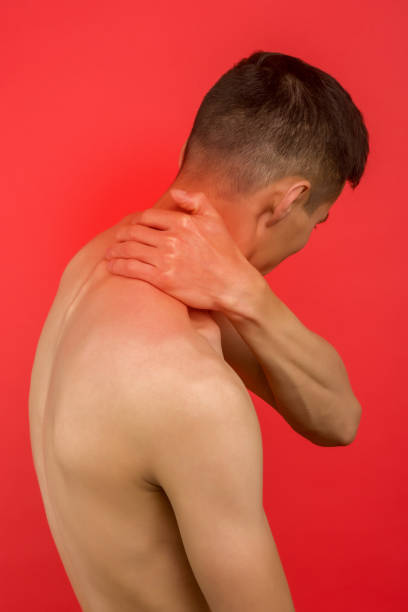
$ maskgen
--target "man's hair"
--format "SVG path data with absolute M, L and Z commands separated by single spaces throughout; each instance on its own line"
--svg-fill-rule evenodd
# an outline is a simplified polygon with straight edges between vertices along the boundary
M 311 193 L 305 207 L 309 215 L 322 203 L 335 201 L 340 194 L 347 180 L 354 190 L 363 175 L 369 150 L 368 133 L 361 113 L 346 90 L 332 76 L 298 58 L 280 53 L 257 51 L 250 56 L 239 61 L 219 79 L 204 97 L 198 110 L 186 145 L 183 162 L 178 173 L 199 176 L 202 171 L 213 174 L 219 191 L 228 196 L 250 194 L 285 176 L 300 175 L 311 181 Z

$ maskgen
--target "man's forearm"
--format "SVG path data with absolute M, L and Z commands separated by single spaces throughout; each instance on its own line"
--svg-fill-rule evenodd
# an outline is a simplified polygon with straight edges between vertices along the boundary
M 294 314 L 273 292 L 264 278 L 260 275 L 254 278 L 254 283 L 240 290 L 239 294 L 225 297 L 220 308 L 255 355 L 265 374 L 275 400 L 275 408 L 295 430 L 315 443 L 324 446 L 331 446 L 347 444 L 353 441 L 361 415 L 361 407 L 351 388 L 346 369 L 338 353 L 331 344 L 304 326 Z

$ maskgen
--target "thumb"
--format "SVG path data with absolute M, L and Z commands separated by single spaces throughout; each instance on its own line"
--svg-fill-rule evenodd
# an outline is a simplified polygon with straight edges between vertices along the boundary
M 171 188 L 170 192 L 174 200 L 184 209 L 194 214 L 199 214 L 219 217 L 218 211 L 211 204 L 206 196 L 203 192 L 193 193 L 189 193 L 183 190 L 175 188 Z

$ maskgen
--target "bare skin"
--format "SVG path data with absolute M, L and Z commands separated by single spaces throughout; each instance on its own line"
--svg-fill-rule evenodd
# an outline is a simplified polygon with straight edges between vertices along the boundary
M 40 337 L 32 372 L 29 402 L 30 431 L 34 463 L 51 532 L 72 586 L 84 612 L 195 612 L 212 610 L 189 563 L 174 511 L 165 492 L 155 480 L 151 452 L 155 439 L 154 434 L 170 410 L 176 409 L 181 398 L 171 386 L 173 378 L 184 381 L 187 388 L 203 378 L 210 398 L 218 387 L 238 390 L 244 410 L 253 411 L 251 400 L 241 380 L 223 358 L 220 331 L 210 314 L 190 308 L 147 283 L 109 274 L 104 256 L 119 225 L 126 223 L 126 219 L 99 235 L 78 252 L 66 268 Z M 270 608 L 285 612 L 293 610 L 284 573 L 270 533 L 270 542 L 271 576 L 276 577 L 276 598 Z M 256 491 L 262 496 L 260 475 Z M 166 437 L 160 443 L 165 454 Z M 259 435 L 259 455 L 263 451 Z

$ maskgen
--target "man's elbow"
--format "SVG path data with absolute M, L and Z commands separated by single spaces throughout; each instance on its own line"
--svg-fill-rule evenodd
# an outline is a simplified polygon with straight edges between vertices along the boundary
M 356 399 L 350 406 L 347 413 L 347 418 L 342 419 L 342 425 L 334 427 L 332 422 L 330 428 L 315 430 L 312 432 L 299 432 L 313 443 L 319 446 L 329 447 L 342 446 L 346 446 L 352 443 L 356 437 L 360 421 L 362 411 L 361 406 Z M 344 413 L 344 403 L 342 409 Z
M 354 440 L 357 434 L 361 418 L 362 410 L 360 403 L 356 400 L 355 400 L 348 419 L 347 425 L 343 429 L 342 434 L 339 438 L 339 446 L 345 446 L 351 444 Z

